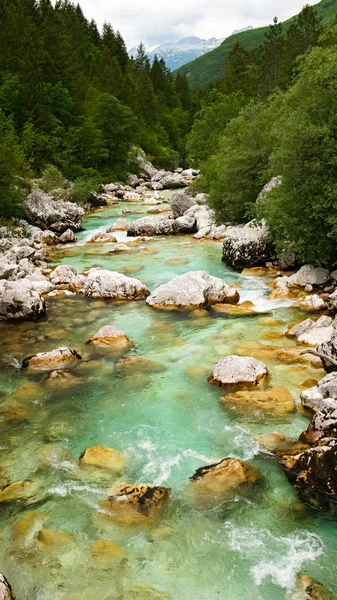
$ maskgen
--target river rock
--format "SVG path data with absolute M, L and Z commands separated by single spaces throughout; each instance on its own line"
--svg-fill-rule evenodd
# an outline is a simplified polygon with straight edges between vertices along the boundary
M 12 281 L 0 280 L 0 316 L 10 319 L 35 319 L 44 316 L 46 312 L 45 302 L 38 291 L 34 287 L 34 282 L 24 280 Z
M 117 241 L 116 237 L 108 233 L 104 232 L 98 232 L 87 242 L 90 243 L 113 243 L 117 242 Z
M 337 288 L 333 293 L 329 295 L 326 301 L 326 305 L 330 312 L 331 312 L 336 315 L 337 311 Z
M 324 301 L 319 295 L 315 294 L 306 297 L 304 301 L 299 301 L 299 306 L 304 309 L 310 311 L 320 311 L 325 309 L 326 305 Z
M 330 279 L 330 275 L 328 270 L 320 267 L 316 267 L 307 264 L 303 266 L 294 274 L 288 277 L 288 287 L 292 287 L 295 286 L 304 288 L 309 285 L 313 287 L 319 287 L 323 286 L 328 283 Z
M 103 326 L 87 343 L 95 345 L 100 346 L 126 347 L 129 345 L 130 341 L 126 334 L 115 327 L 110 325 Z
M 21 480 L 9 484 L 5 486 L 0 488 L 0 503 L 22 502 L 26 504 L 31 504 L 37 502 L 41 500 L 41 495 L 38 484 L 36 482 L 28 480 Z
M 305 574 L 301 574 L 298 578 L 294 589 L 287 595 L 286 600 L 334 600 L 332 594 L 326 589 L 317 581 Z
M 226 233 L 223 245 L 223 261 L 228 265 L 234 268 L 239 269 L 246 267 L 264 266 L 266 261 L 270 260 L 270 250 L 268 242 L 268 230 L 265 224 L 259 225 L 253 221 L 244 226 L 228 227 Z
M 170 204 L 171 208 L 174 218 L 182 217 L 187 210 L 192 206 L 196 205 L 195 199 L 190 196 L 184 192 L 179 193 L 175 193 L 170 199 Z
M 208 381 L 222 387 L 228 386 L 243 385 L 252 386 L 257 384 L 258 382 L 267 377 L 268 373 L 266 365 L 262 362 L 254 358 L 241 356 L 231 355 L 220 359 L 216 364 Z
M 115 563 L 119 563 L 123 561 L 127 554 L 126 549 L 122 546 L 110 540 L 106 539 L 97 539 L 92 545 L 90 551 L 90 557 L 97 563 L 103 566 L 107 566 Z
M 167 283 L 160 286 L 153 292 L 149 296 L 146 301 L 151 306 L 157 308 L 204 308 L 219 303 L 237 304 L 239 300 L 239 294 L 236 290 L 225 283 L 222 279 L 211 276 L 204 271 L 192 271 L 183 275 L 177 276 Z
M 116 521 L 121 523 L 130 524 L 145 523 L 159 516 L 167 505 L 171 491 L 171 488 L 138 484 L 137 485 L 129 484 L 124 484 L 116 487 L 111 490 L 107 499 L 101 502 L 101 508 Z
M 62 244 L 71 243 L 76 241 L 74 232 L 70 229 L 68 229 L 58 237 L 58 242 Z
M 28 221 L 43 228 L 47 228 L 61 234 L 68 229 L 78 232 L 81 228 L 81 223 L 84 212 L 83 208 L 72 202 L 67 202 L 60 200 L 55 200 L 49 195 L 38 189 L 34 189 L 27 197 L 25 203 L 25 209 Z
M 331 372 L 319 381 L 317 385 L 301 392 L 300 396 L 303 407 L 315 412 L 318 411 L 324 407 L 334 405 L 337 401 L 337 372 Z
M 56 267 L 50 274 L 50 280 L 53 285 L 61 285 L 74 284 L 78 275 L 76 270 L 72 265 L 61 264 Z
M 157 361 L 152 360 L 141 356 L 132 355 L 120 358 L 115 364 L 115 372 L 123 376 L 132 375 L 136 373 L 156 373 L 161 372 L 165 370 L 165 365 Z
M 125 252 L 130 252 L 131 250 L 131 248 L 126 244 L 121 242 L 119 243 L 113 244 L 110 248 L 108 254 L 111 254 Z
M 51 529 L 43 528 L 37 533 L 36 540 L 36 547 L 40 550 L 46 551 L 47 550 L 55 550 L 74 543 L 72 536 L 67 533 Z
M 290 482 L 294 487 L 298 493 L 302 502 L 318 510 L 331 510 L 335 513 L 337 509 L 337 472 L 336 468 L 337 458 L 337 440 L 333 438 L 327 438 L 320 441 L 320 445 L 310 448 L 299 454 L 292 456 L 284 455 L 282 459 L 285 472 Z
M 176 223 L 177 222 L 172 219 L 164 218 L 165 219 L 161 219 L 157 222 L 156 233 L 158 235 L 171 235 L 175 233 L 176 233 Z
M 285 334 L 290 337 L 296 337 L 297 341 L 300 343 L 306 344 L 314 346 L 330 340 L 335 331 L 332 319 L 327 316 L 321 316 L 316 322 L 311 319 L 307 319 L 291 328 Z
M 194 233 L 196 230 L 196 220 L 194 216 L 186 214 L 182 216 L 175 219 L 174 224 L 174 228 L 177 233 Z
M 106 231 L 109 233 L 117 231 L 128 231 L 129 225 L 130 225 L 130 221 L 128 221 L 128 219 L 119 218 L 109 226 Z
M 337 370 L 337 365 L 329 361 L 329 357 L 330 358 L 335 361 L 337 361 L 337 333 L 335 330 L 330 340 L 322 343 L 317 347 L 317 352 L 325 357 L 321 358 L 323 363 L 324 369 L 329 373 Z
M 130 223 L 127 235 L 130 236 L 151 235 L 155 235 L 157 230 L 157 224 L 158 222 L 155 217 L 147 216 L 149 217 L 143 217 L 134 221 Z
M 301 434 L 300 438 L 301 440 L 310 444 L 314 444 L 323 438 L 337 438 L 337 400 L 331 400 L 331 406 L 325 406 L 316 412 L 306 431 Z
M 111 471 L 115 473 L 119 473 L 123 470 L 126 461 L 120 452 L 112 448 L 97 446 L 96 446 L 85 449 L 79 458 L 79 465 L 82 467 L 94 467 Z
M 147 179 L 150 179 L 156 175 L 157 171 L 157 170 L 147 159 L 145 154 L 143 150 L 139 149 L 136 159 L 137 161 L 140 173 L 143 176 Z
M 279 456 L 287 455 L 291 455 L 298 454 L 309 448 L 308 444 L 302 442 L 291 438 L 283 433 L 278 431 L 268 432 L 256 437 L 256 439 L 263 448 Z
M 71 368 L 76 365 L 81 358 L 77 351 L 67 347 L 61 347 L 52 351 L 39 353 L 25 358 L 22 363 L 22 369 L 26 370 L 30 373 L 36 373 L 46 371 L 52 371 Z
M 109 298 L 117 300 L 133 300 L 146 298 L 150 292 L 142 282 L 135 278 L 128 277 L 116 271 L 112 271 L 95 268 L 90 270 L 86 279 L 84 287 L 84 295 L 94 298 Z
M 0 574 L 0 600 L 15 600 L 15 597 L 11 587 L 8 581 L 5 576 L 1 573 Z
M 199 468 L 190 479 L 190 489 L 196 501 L 201 504 L 218 503 L 227 499 L 230 492 L 235 491 L 243 484 L 251 484 L 255 483 L 260 479 L 261 475 L 260 471 L 251 465 L 237 458 L 231 457 L 222 460 L 216 463 Z
M 220 403 L 226 408 L 234 408 L 239 411 L 250 412 L 259 411 L 277 416 L 281 416 L 293 413 L 296 409 L 295 400 L 289 391 L 283 387 L 274 387 L 266 390 L 248 391 L 240 391 L 220 398 Z

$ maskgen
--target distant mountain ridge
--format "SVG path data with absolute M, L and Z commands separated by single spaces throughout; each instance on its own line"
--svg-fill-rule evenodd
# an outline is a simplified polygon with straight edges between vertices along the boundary
M 173 71 L 218 47 L 226 38 L 222 38 L 218 39 L 214 37 L 205 40 L 195 36 L 190 36 L 177 42 L 172 42 L 165 43 L 148 52 L 151 62 L 156 54 L 158 58 L 163 58 L 168 68 Z M 129 51 L 129 56 L 132 57 L 136 55 L 137 50 L 136 46 Z M 239 31 L 246 31 L 253 28 L 249 26 Z
M 205 88 L 224 73 L 225 59 L 228 54 L 236 42 L 239 40 L 248 51 L 253 51 L 262 44 L 265 38 L 265 34 L 268 30 L 268 26 L 235 32 L 229 37 L 224 40 L 221 44 L 204 55 L 200 56 L 189 63 L 186 63 L 179 68 L 188 78 L 190 85 L 194 89 L 198 89 Z M 337 11 L 337 0 L 323 0 L 313 5 L 322 21 L 323 25 L 329 23 L 336 17 Z M 285 32 L 297 15 L 296 15 L 283 23 Z M 307 2 L 303 0 L 303 6 Z

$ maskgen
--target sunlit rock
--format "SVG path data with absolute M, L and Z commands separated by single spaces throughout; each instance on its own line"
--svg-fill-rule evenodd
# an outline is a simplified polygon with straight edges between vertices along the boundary
M 107 298 L 118 300 L 133 300 L 146 298 L 150 293 L 146 286 L 138 279 L 128 277 L 116 271 L 112 271 L 94 268 L 90 270 L 86 279 L 84 287 L 84 291 L 85 295 L 94 298 Z
M 117 220 L 110 225 L 107 229 L 107 233 L 111 233 L 117 231 L 127 231 L 131 222 L 127 219 L 119 218 Z
M 320 311 L 325 309 L 326 305 L 323 299 L 319 295 L 315 294 L 306 297 L 304 301 L 299 301 L 299 305 L 301 308 L 310 312 L 315 312 Z
M 243 484 L 254 484 L 260 479 L 261 475 L 260 471 L 252 465 L 234 457 L 230 457 L 222 460 L 217 463 L 199 468 L 190 479 L 191 482 L 189 486 L 194 501 L 202 505 L 217 504 L 230 499 L 229 493 L 235 491 Z
M 0 574 L 0 600 L 15 600 L 15 596 L 9 583 L 5 576 L 1 573 Z
M 232 408 L 238 411 L 251 412 L 259 411 L 276 416 L 281 416 L 293 413 L 296 409 L 295 400 L 289 391 L 283 387 L 274 387 L 266 390 L 248 391 L 241 391 L 220 398 L 220 403 L 226 408 Z
M 287 283 L 288 287 L 296 286 L 305 288 L 306 286 L 310 285 L 314 287 L 320 287 L 328 283 L 330 279 L 330 275 L 328 270 L 321 267 L 315 267 L 311 265 L 304 265 L 294 274 L 287 278 Z
M 301 400 L 303 407 L 315 412 L 326 406 L 327 407 L 334 405 L 337 401 L 337 372 L 331 372 L 323 378 L 314 386 L 301 392 Z
M 209 378 L 209 382 L 223 387 L 227 386 L 242 385 L 251 386 L 255 385 L 260 381 L 264 379 L 268 376 L 268 371 L 266 366 L 263 362 L 247 356 L 246 357 L 231 355 L 220 359 L 215 366 L 212 373 Z
M 110 325 L 102 327 L 87 343 L 92 345 L 105 347 L 106 346 L 111 346 L 121 348 L 127 347 L 130 343 L 130 341 L 126 334 L 115 327 Z
M 249 301 L 244 302 L 236 305 L 226 304 L 216 304 L 212 306 L 212 310 L 213 310 L 219 313 L 226 314 L 230 316 L 234 316 L 241 317 L 246 316 L 257 315 L 256 309 L 253 303 Z
M 101 502 L 101 508 L 111 517 L 117 522 L 128 524 L 146 523 L 159 516 L 167 505 L 171 491 L 170 488 L 138 484 L 139 485 L 128 484 L 117 486 L 111 490 L 107 499 Z
M 333 600 L 332 594 L 317 581 L 312 578 L 306 574 L 301 574 L 298 578 L 294 589 L 289 592 L 286 597 L 286 600 Z
M 115 473 L 120 473 L 123 469 L 126 463 L 125 459 L 120 452 L 112 448 L 98 446 L 94 446 L 84 450 L 79 459 L 79 465 L 82 467 L 94 467 L 109 470 Z
M 70 229 L 68 229 L 60 235 L 58 239 L 58 243 L 64 244 L 69 243 L 76 242 L 74 232 Z
M 8 319 L 36 319 L 45 315 L 46 311 L 45 302 L 38 291 L 34 287 L 34 283 L 24 280 L 12 281 L 0 280 L 0 317 L 4 317 Z
M 193 271 L 176 277 L 167 283 L 160 286 L 147 298 L 147 303 L 151 306 L 157 308 L 184 308 L 191 309 L 207 307 L 219 303 L 237 304 L 239 297 L 238 291 L 228 285 L 221 279 L 211 276 L 204 271 Z
M 94 243 L 92 244 L 99 243 L 116 243 L 117 241 L 116 237 L 113 235 L 109 233 L 103 232 L 98 232 L 87 242 L 90 243 Z
M 316 322 L 311 319 L 307 319 L 291 328 L 286 333 L 287 336 L 292 337 L 296 337 L 297 341 L 300 343 L 306 344 L 314 346 L 330 340 L 335 331 L 332 319 L 327 316 L 321 316 Z
M 77 351 L 67 347 L 60 347 L 62 348 L 55 349 L 49 352 L 42 352 L 25 358 L 22 363 L 22 369 L 25 369 L 29 373 L 48 371 L 71 368 L 75 366 L 81 358 Z
M 108 253 L 111 254 L 126 252 L 130 252 L 131 250 L 131 248 L 126 244 L 121 242 L 119 243 L 113 244 L 110 248 Z
M 43 229 L 47 228 L 57 232 L 62 233 L 70 228 L 74 231 L 79 231 L 81 228 L 81 222 L 84 215 L 84 209 L 73 202 L 67 202 L 60 200 L 55 200 L 49 195 L 38 189 L 34 189 L 27 197 L 25 203 L 25 211 L 27 216 L 27 220 Z

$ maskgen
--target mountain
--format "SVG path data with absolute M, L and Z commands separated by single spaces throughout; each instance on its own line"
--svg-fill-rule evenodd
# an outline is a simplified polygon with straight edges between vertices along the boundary
M 199 89 L 204 88 L 217 79 L 224 71 L 225 59 L 236 41 L 240 41 L 248 51 L 254 51 L 264 40 L 264 36 L 269 27 L 263 27 L 236 33 L 226 39 L 215 49 L 189 63 L 182 66 L 179 70 L 187 76 L 191 87 L 194 89 Z M 324 25 L 330 22 L 336 17 L 337 11 L 337 0 L 323 0 L 314 6 Z M 286 30 L 295 17 L 294 17 L 283 23 Z M 303 0 L 304 5 L 306 0 Z
M 216 48 L 223 42 L 225 38 L 217 39 L 213 37 L 207 40 L 192 36 L 191 36 L 174 43 L 164 43 L 148 53 L 150 60 L 152 60 L 156 54 L 158 58 L 163 58 L 165 61 L 168 68 L 172 71 Z M 129 52 L 130 57 L 135 56 L 138 48 L 132 48 Z
M 231 35 L 236 35 L 234 34 L 242 33 L 246 31 L 249 31 L 253 29 L 253 27 L 249 25 L 249 26 L 246 27 L 239 30 L 234 30 Z

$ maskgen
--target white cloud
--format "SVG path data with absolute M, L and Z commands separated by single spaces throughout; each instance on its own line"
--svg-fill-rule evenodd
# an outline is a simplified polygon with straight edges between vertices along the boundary
M 240 29 L 248 25 L 258 27 L 271 23 L 274 16 L 278 16 L 280 20 L 284 21 L 300 11 L 304 4 L 316 4 L 317 0 L 265 0 L 208 0 L 142 0 L 141 3 L 135 0 L 79 0 L 85 14 L 89 18 L 94 18 L 100 27 L 105 20 L 111 23 L 114 28 L 120 31 L 128 47 L 136 45 L 142 40 L 148 49 L 167 41 L 176 41 L 184 37 L 195 35 L 203 38 L 216 37 L 226 37 L 235 29 Z

